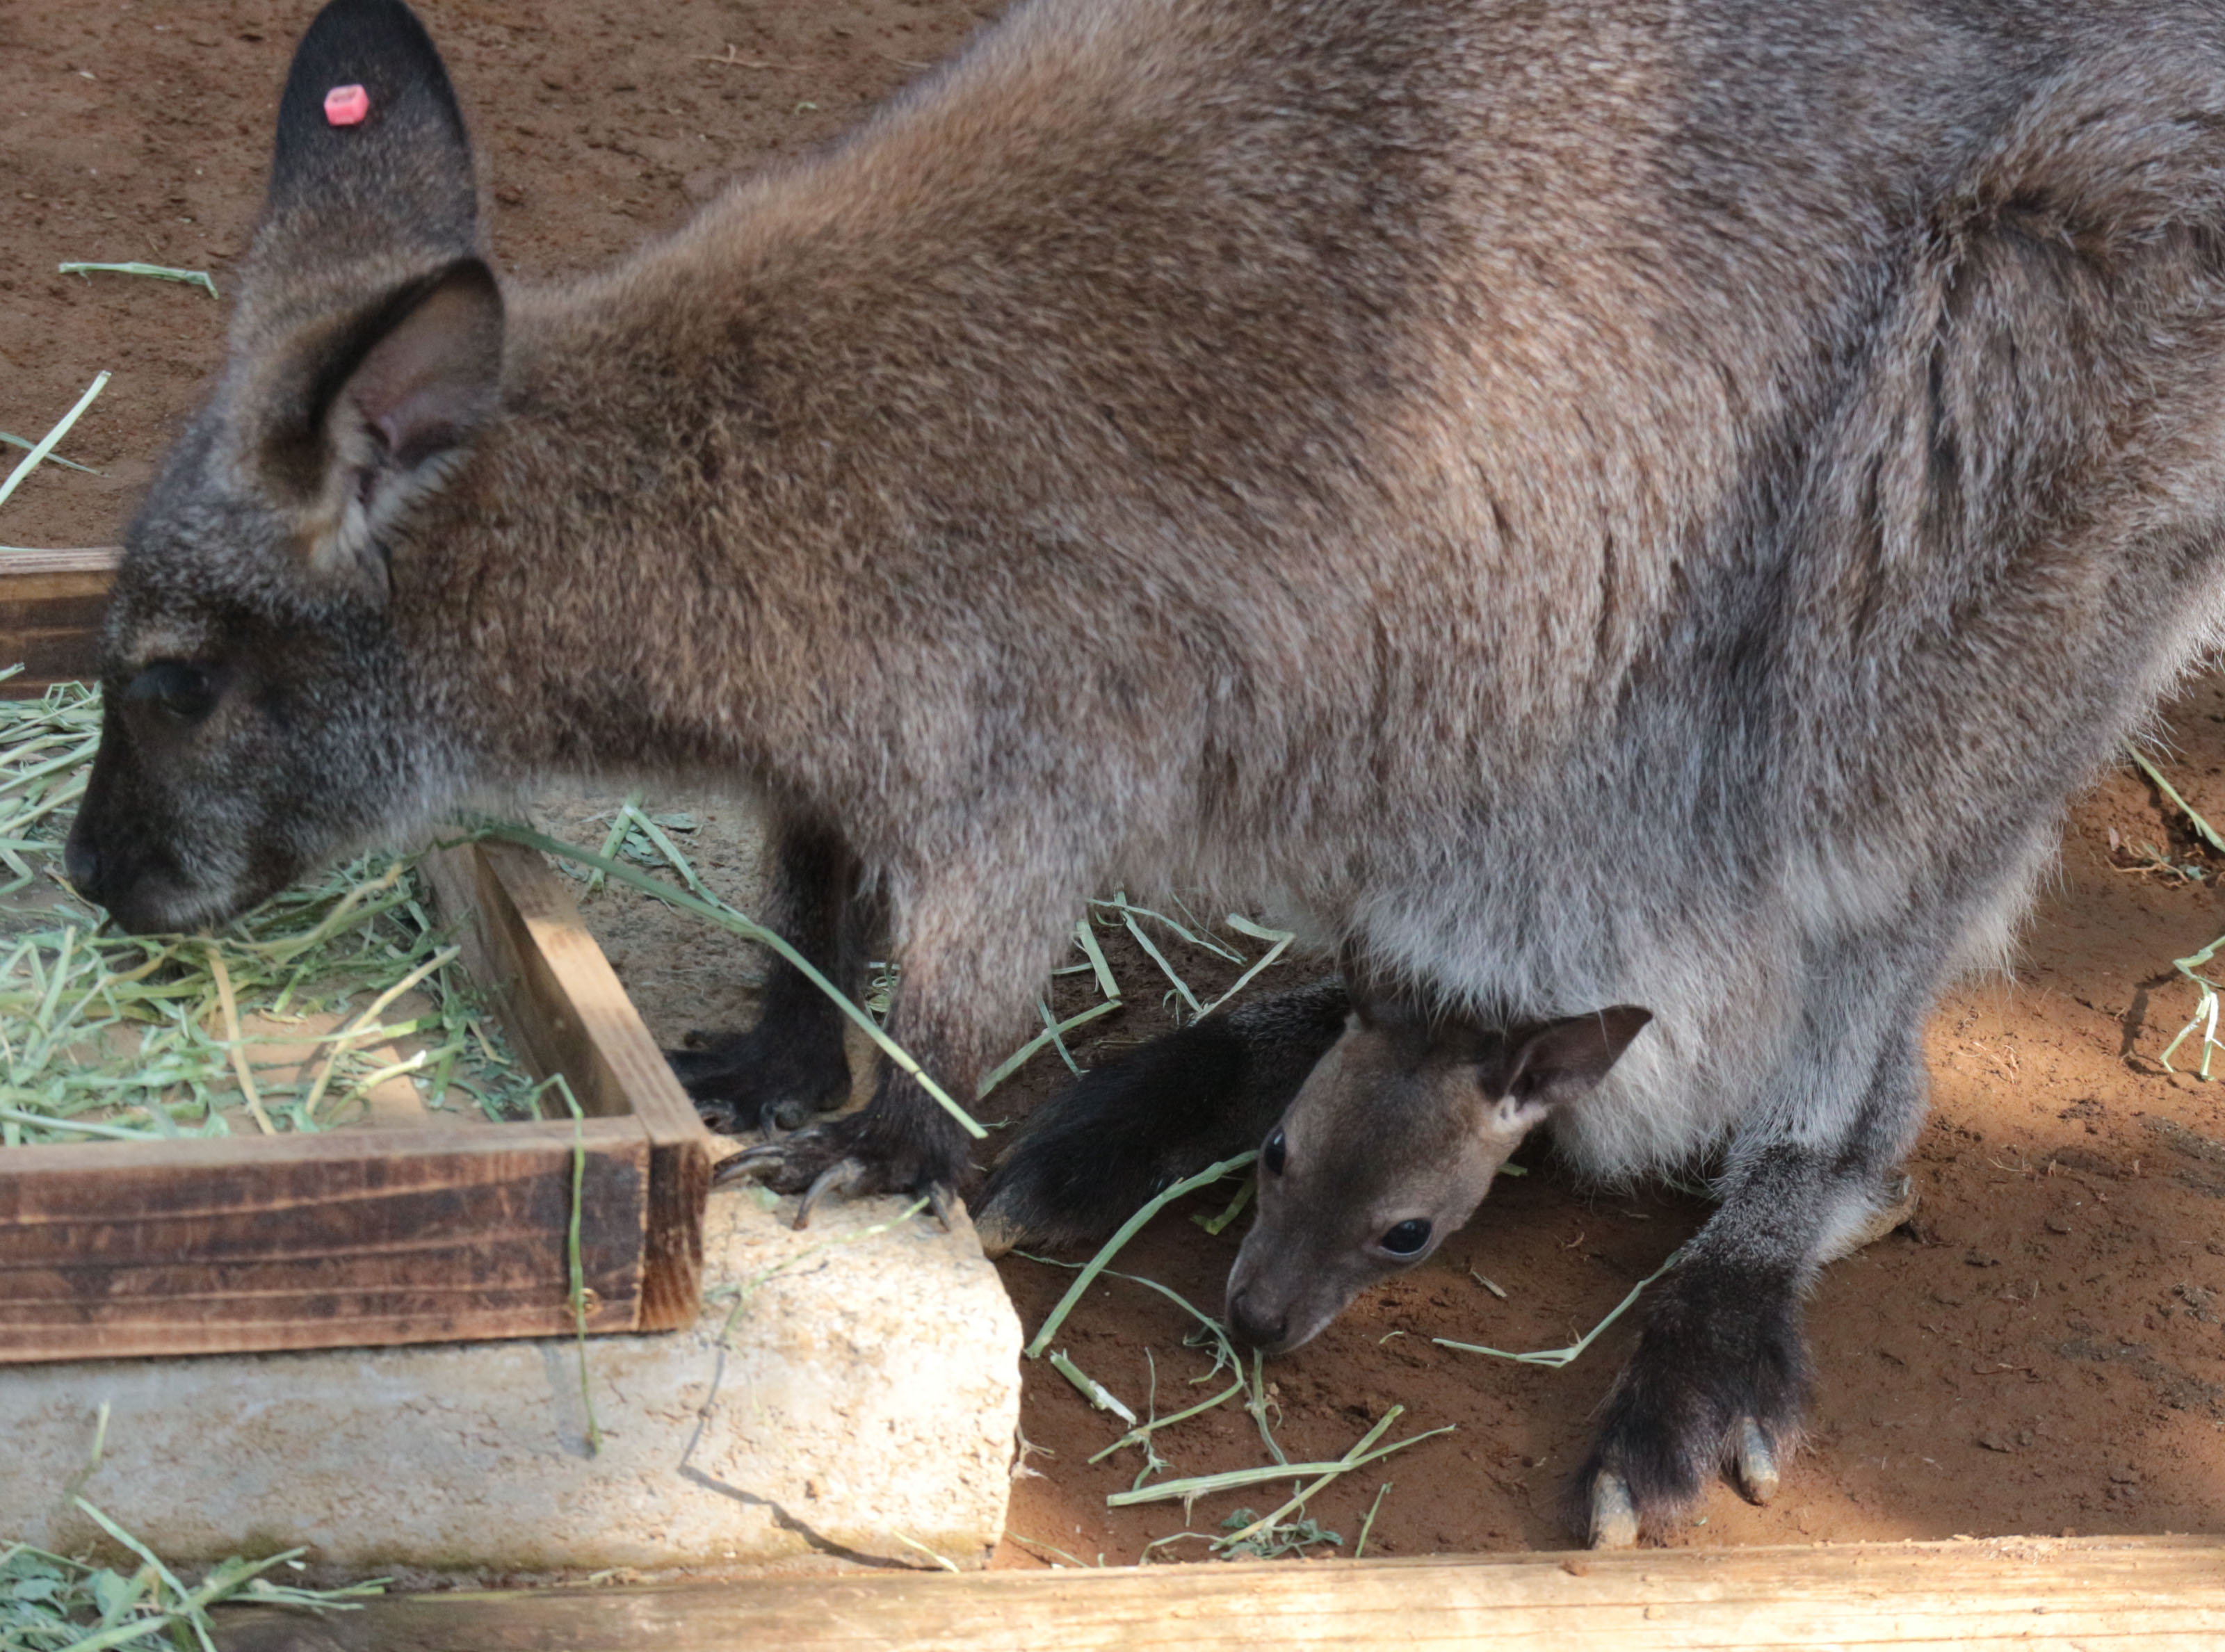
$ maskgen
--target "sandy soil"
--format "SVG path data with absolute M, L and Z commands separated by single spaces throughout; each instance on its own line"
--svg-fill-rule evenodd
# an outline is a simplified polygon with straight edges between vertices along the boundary
M 1927 1040 L 1937 1110 L 1911 1165 L 1924 1200 L 1915 1223 L 1826 1275 L 1811 1308 L 1820 1375 L 1810 1440 L 1765 1511 L 1719 1492 L 1677 1541 L 1701 1545 L 2041 1532 L 2225 1531 L 2225 1090 L 2164 1073 L 2155 1057 L 2196 1003 L 2170 963 L 2225 933 L 2220 870 L 2129 768 L 2081 801 L 2013 976 L 1965 985 L 1944 1003 Z M 0 541 L 35 547 L 111 543 L 220 348 L 225 307 L 192 288 L 113 276 L 58 277 L 57 261 L 137 259 L 209 269 L 225 294 L 258 201 L 270 107 L 305 6 L 247 1 L 13 0 L 0 27 L 0 428 L 35 439 L 103 368 L 117 377 L 63 450 L 103 474 L 42 471 L 0 515 Z M 938 0 L 678 0 L 646 9 L 579 0 L 427 0 L 488 161 L 497 255 L 510 271 L 540 278 L 590 266 L 681 219 L 725 179 L 831 136 L 992 9 Z M 1522 1349 L 1559 1345 L 1596 1320 L 1704 1218 L 1704 1205 L 1667 1189 L 1580 1190 L 1533 1151 L 1534 1174 L 1503 1184 L 1468 1231 L 1429 1265 L 1360 1305 L 1317 1343 L 1270 1369 L 1275 1433 L 1294 1459 L 1338 1455 L 1392 1403 L 1407 1408 L 1397 1431 L 1457 1428 L 1322 1493 L 1312 1512 L 1350 1546 L 1382 1484 L 1370 1553 L 1560 1546 L 1560 1485 L 1625 1342 L 1620 1327 L 1565 1370 L 1512 1364 L 1435 1347 L 1433 1335 Z M 1025 1408 L 1030 1454 L 998 1565 L 1131 1560 L 1183 1524 L 1174 1504 L 1107 1514 L 1102 1498 L 1134 1478 L 1137 1453 L 1087 1464 L 1120 1429 L 1047 1369 L 1034 1368 Z M 1155 1359 L 1162 1411 L 1188 1403 L 1204 1358 L 1182 1346 L 1183 1316 L 1153 1294 L 1116 1281 L 1092 1293 L 1062 1340 L 1080 1364 L 1134 1405 L 1144 1399 Z M 747 1010 L 732 959 L 608 916 L 624 971 L 664 1036 Z M 2196 806 L 2225 822 L 2225 690 L 2204 680 L 2171 709 L 2171 774 Z M 1123 1264 L 1213 1307 L 1237 1231 L 1210 1238 L 1176 1212 L 1138 1241 Z M 1161 1447 L 1182 1474 L 1252 1465 L 1265 1451 L 1252 1419 L 1231 1408 L 1170 1431 Z M 1005 1274 L 1030 1325 L 1066 1286 L 1064 1273 L 1015 1259 Z M 1201 1503 L 1190 1529 L 1277 1499 L 1265 1490 Z M 998 1099 L 1017 1111 L 1051 1081 L 1047 1060 Z M 1150 1030 L 1140 1006 L 1092 1030 L 1131 1039 Z M 2151 843 L 2202 877 L 2137 870 Z M 710 857 L 741 864 L 740 837 Z

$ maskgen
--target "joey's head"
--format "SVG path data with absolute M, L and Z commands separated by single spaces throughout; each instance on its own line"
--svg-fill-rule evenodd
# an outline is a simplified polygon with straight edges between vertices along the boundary
M 229 916 L 380 831 L 414 825 L 470 777 L 402 617 L 439 547 L 434 510 L 498 409 L 504 333 L 502 294 L 479 250 L 472 159 L 452 88 L 425 31 L 400 0 L 333 0 L 298 47 L 281 101 L 270 185 L 216 387 L 176 444 L 130 533 L 102 639 L 104 734 L 66 859 L 72 879 L 129 929 L 174 929 Z
M 1319 1333 L 1361 1289 L 1419 1263 L 1468 1220 L 1506 1160 L 1536 1123 L 1595 1086 L 1651 1014 L 1626 1005 L 1564 1020 L 1502 1029 L 1433 1014 L 1407 997 L 1357 990 L 1347 1029 L 1316 1066 L 1263 1145 L 1258 1166 L 1258 1216 L 1240 1250 L 1227 1288 L 1227 1322 L 1238 1335 L 1269 1354 L 1293 1350 Z

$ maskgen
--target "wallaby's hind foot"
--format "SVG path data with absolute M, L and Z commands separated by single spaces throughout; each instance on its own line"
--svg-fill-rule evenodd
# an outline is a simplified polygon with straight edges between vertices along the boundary
M 1024 1124 L 992 1175 L 976 1226 L 986 1252 L 999 1256 L 1017 1244 L 1075 1245 L 1102 1238 L 1163 1187 L 1215 1161 L 1257 1146 L 1345 1025 L 1349 1000 L 1341 982 L 1331 978 L 1193 1023 L 1092 1071 L 1038 1109 Z
M 1638 1507 L 1627 1483 L 1613 1470 L 1602 1468 L 1595 1471 L 1589 1482 L 1588 1504 L 1582 1520 L 1590 1548 L 1602 1549 L 1628 1548 L 1637 1545 L 1642 1530 Z M 1733 1468 L 1740 1489 L 1755 1505 L 1765 1506 L 1774 1498 L 1779 1485 L 1777 1451 L 1755 1420 L 1749 1417 L 1740 1420 Z
M 1753 1277 L 1705 1269 L 1692 1276 L 1680 1269 L 1664 1280 L 1639 1343 L 1610 1396 L 1594 1448 L 1574 1484 L 1584 1502 L 1569 1523 L 1595 1548 L 1628 1547 L 1642 1536 L 1658 1537 L 1686 1514 L 1715 1478 L 1727 1475 L 1751 1501 L 1765 1504 L 1778 1490 L 1780 1463 L 1797 1437 L 1806 1389 L 1806 1367 L 1798 1320 L 1797 1288 L 1756 1290 Z

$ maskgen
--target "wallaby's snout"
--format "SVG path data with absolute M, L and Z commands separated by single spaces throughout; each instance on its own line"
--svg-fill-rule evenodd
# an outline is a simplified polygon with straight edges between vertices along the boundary
M 1403 998 L 1358 991 L 1346 1033 L 1320 1061 L 1260 1149 L 1258 1216 L 1232 1270 L 1224 1307 L 1232 1332 L 1266 1354 L 1285 1353 L 1316 1336 L 1360 1290 L 1421 1263 L 1470 1218 L 1506 1159 L 1538 1122 L 1595 1088 L 1651 1016 L 1631 1005 L 1506 1030 L 1436 1013 Z

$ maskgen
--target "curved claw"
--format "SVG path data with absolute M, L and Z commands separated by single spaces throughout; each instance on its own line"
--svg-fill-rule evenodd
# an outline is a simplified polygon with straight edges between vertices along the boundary
M 800 1231 L 807 1227 L 816 1204 L 829 1193 L 846 1191 L 866 1174 L 866 1167 L 854 1158 L 844 1158 L 829 1166 L 819 1174 L 802 1195 L 792 1225 L 795 1230 Z
M 760 1109 L 758 1122 L 758 1129 L 768 1144 L 777 1142 L 783 1135 L 796 1128 L 795 1124 L 786 1123 L 783 1117 L 782 1102 L 769 1102 Z
M 968 1222 L 968 1215 L 964 1203 L 949 1186 L 938 1181 L 930 1185 L 926 1193 L 931 1212 L 947 1232 L 956 1232 L 960 1223 Z
M 713 1171 L 710 1185 L 714 1188 L 744 1180 L 752 1180 L 777 1168 L 785 1161 L 785 1150 L 778 1144 L 766 1143 L 745 1149 L 722 1161 Z
M 1756 1505 L 1766 1505 L 1779 1490 L 1779 1472 L 1774 1451 L 1753 1417 L 1742 1420 L 1736 1454 L 1736 1473 L 1746 1497 Z
M 1626 1548 L 1637 1545 L 1639 1524 L 1627 1484 L 1610 1470 L 1601 1469 L 1595 1475 L 1591 1491 L 1589 1517 L 1589 1545 L 1595 1549 Z

